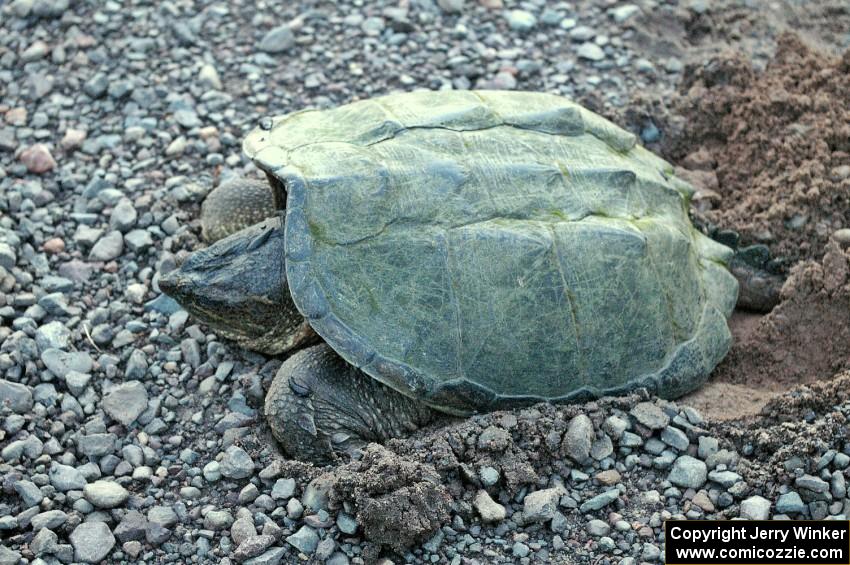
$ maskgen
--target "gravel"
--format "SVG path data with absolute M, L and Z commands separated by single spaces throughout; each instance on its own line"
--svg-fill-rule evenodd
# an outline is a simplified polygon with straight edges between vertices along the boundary
M 243 2 L 135 3 L 16 0 L 0 5 L 0 562 L 295 563 L 308 558 L 335 565 L 377 562 L 363 510 L 351 501 L 340 502 L 314 480 L 314 471 L 294 465 L 283 472 L 260 415 L 262 397 L 280 362 L 244 351 L 195 321 L 159 291 L 157 281 L 201 244 L 197 216 L 203 196 L 221 180 L 258 171 L 239 154 L 242 137 L 265 116 L 414 88 L 513 88 L 557 92 L 610 112 L 624 107 L 635 93 L 664 94 L 681 78 L 683 65 L 640 45 L 645 6 L 640 3 L 503 2 L 502 0 L 268 2 L 262 8 Z M 765 511 L 757 497 L 776 502 L 775 514 L 846 516 L 846 444 L 830 445 L 834 453 L 823 468 L 804 457 L 798 465 L 806 473 L 782 478 L 752 478 L 744 448 L 700 428 L 690 411 L 648 399 L 628 409 L 592 409 L 564 421 L 555 435 L 524 450 L 540 453 L 549 440 L 564 448 L 565 458 L 531 477 L 521 465 L 501 465 L 495 453 L 514 453 L 513 426 L 461 439 L 469 445 L 500 446 L 490 459 L 457 471 L 450 519 L 402 554 L 383 549 L 393 563 L 552 563 L 598 560 L 627 564 L 658 560 L 664 521 L 672 517 L 731 518 Z

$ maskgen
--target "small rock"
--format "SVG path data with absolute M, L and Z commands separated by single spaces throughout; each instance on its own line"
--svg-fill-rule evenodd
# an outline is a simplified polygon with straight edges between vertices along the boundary
M 71 490 L 81 490 L 86 486 L 87 482 L 85 478 L 81 472 L 73 467 L 57 463 L 54 463 L 49 470 L 49 479 L 54 488 L 61 492 L 65 492 Z
M 692 500 L 693 504 L 700 508 L 705 512 L 713 512 L 715 509 L 715 507 L 708 495 L 704 490 L 701 490 L 695 494 Z
M 356 519 L 348 514 L 344 512 L 340 512 L 337 517 L 337 527 L 344 533 L 349 535 L 353 535 L 356 533 L 358 526 Z
M 680 487 L 697 489 L 701 487 L 705 484 L 707 475 L 707 468 L 705 462 L 687 455 L 683 455 L 676 459 L 668 476 L 668 480 L 672 483 Z
M 44 496 L 39 487 L 29 481 L 22 480 L 14 483 L 14 488 L 24 504 L 24 508 L 29 508 L 38 505 L 43 500 Z
M 0 241 L 0 267 L 8 271 L 11 270 L 15 267 L 17 260 L 17 255 L 14 249 L 6 243 Z
M 281 563 L 287 552 L 286 548 L 279 547 L 275 547 L 258 556 L 244 562 L 244 565 L 277 565 Z
M 131 229 L 136 223 L 138 215 L 131 201 L 123 197 L 113 209 L 110 217 L 109 226 L 111 230 L 116 230 L 125 233 Z
M 135 510 L 130 510 L 124 516 L 114 531 L 114 535 L 123 543 L 134 540 L 140 541 L 145 539 L 147 521 L 144 515 Z
M 142 546 L 140 542 L 141 541 L 133 540 L 122 544 L 122 549 L 127 555 L 133 559 L 138 557 L 142 550 Z
M 33 516 L 30 522 L 31 528 L 35 531 L 45 528 L 53 530 L 58 528 L 66 523 L 68 518 L 66 513 L 60 510 L 50 510 L 48 511 L 42 512 Z
M 281 478 L 276 481 L 272 489 L 271 495 L 274 500 L 286 500 L 290 498 L 294 495 L 296 484 L 295 480 L 291 478 Z
M 56 237 L 49 239 L 42 244 L 42 249 L 47 253 L 54 255 L 61 253 L 65 250 L 65 243 L 63 239 Z
M 307 555 L 311 555 L 314 553 L 319 542 L 319 537 L 315 530 L 310 527 L 305 525 L 300 528 L 297 532 L 287 537 L 286 541 L 301 552 Z
M 589 534 L 597 537 L 605 536 L 609 534 L 611 529 L 609 525 L 605 522 L 599 519 L 595 519 L 588 522 L 587 526 L 587 530 Z
M 463 10 L 464 6 L 465 0 L 437 0 L 438 5 L 444 12 L 453 14 L 455 13 L 459 13 Z
M 222 89 L 222 84 L 218 72 L 214 66 L 209 64 L 204 64 L 200 70 L 198 75 L 198 79 L 201 84 L 213 89 L 218 90 Z
M 91 521 L 82 523 L 76 527 L 69 537 L 75 551 L 75 559 L 89 563 L 96 563 L 101 561 L 110 553 L 116 542 L 115 538 L 106 523 L 97 521 Z
M 660 437 L 663 442 L 679 451 L 686 451 L 690 443 L 686 434 L 681 430 L 671 426 L 666 426 L 662 432 Z
M 634 406 L 629 413 L 641 424 L 652 430 L 664 429 L 669 423 L 669 418 L 656 404 L 649 402 L 643 402 Z
M 251 519 L 246 517 L 247 518 L 240 518 L 234 521 L 230 529 L 231 537 L 236 544 L 239 545 L 245 540 L 257 535 L 256 529 Z
M 57 164 L 50 151 L 46 145 L 38 143 L 24 149 L 19 155 L 19 159 L 29 172 L 36 174 L 43 174 L 55 168 Z
M 510 28 L 515 31 L 522 32 L 527 32 L 533 29 L 537 23 L 536 17 L 530 12 L 523 10 L 516 9 L 514 10 L 510 10 L 504 15 Z
M 110 261 L 120 256 L 123 251 L 124 243 L 122 233 L 116 230 L 109 232 L 98 240 L 89 253 L 89 259 L 95 261 Z
M 234 553 L 234 558 L 240 562 L 259 555 L 265 551 L 269 547 L 275 543 L 276 539 L 273 535 L 260 535 L 246 539 L 239 545 Z
M 110 416 L 125 426 L 128 426 L 136 420 L 148 407 L 148 396 L 144 385 L 138 381 L 131 381 L 111 388 L 104 397 L 102 404 L 104 411 Z
M 616 484 L 620 481 L 621 477 L 620 473 L 614 469 L 610 469 L 597 473 L 594 477 L 597 481 L 606 486 L 611 486 Z
M 567 455 L 576 462 L 580 464 L 584 463 L 590 456 L 590 452 L 594 438 L 594 430 L 591 420 L 585 414 L 579 414 L 570 420 L 567 430 L 563 440 L 563 448 Z
M 617 416 L 609 416 L 602 425 L 602 429 L 613 439 L 619 441 L 623 433 L 627 431 L 629 425 L 627 421 Z
M 577 50 L 576 53 L 579 58 L 592 61 L 602 61 L 605 57 L 605 53 L 596 43 L 587 42 L 580 45 Z
M 86 485 L 83 492 L 86 499 L 94 505 L 95 507 L 109 509 L 117 507 L 124 503 L 129 496 L 128 492 L 122 485 L 110 480 L 100 480 Z
M 558 503 L 561 493 L 559 489 L 553 488 L 536 491 L 530 493 L 524 498 L 523 515 L 524 521 L 532 523 L 537 522 L 545 522 L 552 519 L 557 509 Z
M 94 75 L 84 83 L 82 89 L 85 94 L 94 99 L 97 99 L 106 94 L 109 84 L 108 76 L 104 73 L 99 72 Z
M 805 489 L 815 493 L 826 493 L 829 489 L 829 483 L 826 482 L 817 477 L 808 474 L 795 478 L 795 486 L 798 488 Z
M 798 493 L 794 491 L 791 491 L 780 496 L 776 503 L 776 512 L 782 514 L 797 514 L 805 512 L 806 506 Z
M 295 43 L 295 37 L 292 31 L 288 25 L 282 25 L 272 29 L 266 33 L 257 46 L 259 50 L 269 53 L 281 53 L 293 47 Z
M 716 438 L 707 436 L 700 436 L 698 440 L 698 452 L 699 458 L 704 459 L 704 460 L 718 452 L 719 448 L 719 443 Z
M 0 545 L 0 565 L 18 565 L 22 557 L 20 553 L 12 550 L 8 548 L 4 545 Z
M 251 476 L 254 470 L 254 462 L 248 454 L 241 448 L 237 446 L 229 446 L 225 452 L 225 456 L 221 459 L 221 474 L 227 478 L 236 479 L 243 479 Z
M 719 484 L 726 489 L 730 488 L 738 482 L 742 480 L 741 476 L 731 471 L 711 471 L 708 475 L 708 479 Z
M 473 501 L 473 505 L 476 509 L 484 522 L 499 522 L 505 519 L 506 515 L 506 510 L 504 506 L 494 501 L 486 491 L 481 488 L 476 495 Z
M 745 519 L 756 520 L 768 520 L 771 505 L 770 501 L 760 496 L 753 496 L 743 501 L 740 506 L 740 517 Z
M 633 4 L 626 4 L 612 9 L 608 12 L 612 17 L 616 23 L 621 24 L 640 12 L 640 8 Z
M 39 350 L 44 351 L 48 349 L 66 349 L 70 345 L 71 331 L 61 322 L 57 321 L 53 321 L 39 327 L 35 336 L 35 340 Z
M 40 529 L 30 543 L 30 549 L 36 556 L 40 556 L 48 554 L 52 554 L 56 551 L 58 543 L 58 537 L 54 532 L 47 528 Z
M 620 493 L 618 489 L 614 488 L 597 495 L 583 503 L 579 508 L 580 512 L 585 513 L 601 509 L 615 501 L 619 498 Z
M 87 135 L 86 131 L 70 128 L 65 131 L 65 133 L 59 145 L 65 150 L 68 151 L 79 148 L 85 140 Z
M 223 510 L 211 510 L 204 516 L 204 528 L 216 531 L 229 528 L 233 522 L 233 518 L 229 511 Z
M 178 522 L 178 516 L 171 506 L 158 505 L 152 507 L 148 510 L 147 517 L 148 522 L 160 525 L 167 528 L 172 526 Z
M 0 405 L 6 405 L 13 413 L 21 414 L 29 412 L 33 406 L 33 396 L 31 390 L 25 385 L 18 383 L 14 383 L 6 380 L 0 379 Z

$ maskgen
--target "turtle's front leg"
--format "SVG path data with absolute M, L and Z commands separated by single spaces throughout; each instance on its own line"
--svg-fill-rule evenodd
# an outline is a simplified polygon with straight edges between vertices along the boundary
M 283 363 L 272 383 L 265 400 L 265 413 L 273 434 L 288 455 L 294 458 L 319 464 L 329 464 L 339 456 L 352 456 L 369 442 L 379 442 L 396 437 L 404 437 L 434 419 L 436 413 L 431 409 L 376 381 L 341 358 L 325 343 L 297 352 Z

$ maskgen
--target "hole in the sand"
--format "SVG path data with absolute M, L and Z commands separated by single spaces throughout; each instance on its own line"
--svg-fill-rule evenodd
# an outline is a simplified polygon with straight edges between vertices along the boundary
M 775 382 L 774 391 L 739 383 L 738 374 L 734 367 L 728 369 L 724 366 L 730 363 L 728 357 L 718 368 L 701 388 L 683 398 L 680 403 L 693 406 L 699 410 L 707 417 L 714 420 L 731 420 L 757 414 L 769 399 L 789 388 Z M 760 322 L 765 318 L 764 314 L 736 310 L 730 320 L 729 324 L 735 344 L 748 341 L 756 332 Z

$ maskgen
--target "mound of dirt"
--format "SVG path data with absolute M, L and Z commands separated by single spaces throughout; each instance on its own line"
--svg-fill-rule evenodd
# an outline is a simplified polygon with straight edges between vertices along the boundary
M 715 419 L 733 419 L 758 412 L 771 397 L 794 386 L 828 378 L 850 366 L 850 285 L 846 236 L 837 230 L 850 226 L 850 78 L 850 50 L 840 60 L 809 48 L 796 36 L 784 33 L 779 39 L 776 55 L 763 72 L 756 72 L 748 61 L 735 54 L 715 59 L 687 74 L 680 99 L 672 105 L 688 125 L 669 138 L 664 149 L 668 157 L 681 163 L 680 173 L 697 186 L 696 210 L 714 224 L 741 232 L 743 244 L 762 242 L 768 244 L 774 256 L 785 258 L 791 272 L 782 290 L 780 305 L 764 318 L 738 313 L 730 323 L 735 337 L 733 348 L 704 388 L 684 400 Z
M 763 72 L 757 73 L 747 59 L 735 54 L 716 59 L 686 72 L 681 96 L 672 109 L 688 125 L 668 140 L 664 151 L 687 170 L 683 173 L 702 190 L 697 201 L 706 217 L 717 226 L 734 228 L 742 234 L 742 243 L 767 243 L 774 257 L 782 257 L 790 262 L 822 258 L 831 233 L 850 224 L 850 50 L 839 59 L 811 49 L 796 35 L 784 34 L 779 38 L 776 55 Z
M 810 260 L 795 265 L 782 290 L 782 301 L 772 312 L 765 316 L 748 332 L 739 336 L 729 355 L 715 372 L 715 378 L 728 382 L 768 390 L 778 386 L 788 388 L 794 385 L 831 377 L 840 370 L 850 366 L 850 254 L 833 240 L 826 247 L 826 255 L 819 261 Z
M 850 368 L 850 253 L 833 239 L 826 246 L 826 252 L 822 259 L 804 261 L 795 265 L 782 289 L 780 304 L 764 317 L 737 313 L 730 323 L 735 338 L 730 352 L 714 372 L 708 384 L 682 401 L 699 409 L 708 416 L 717 419 L 734 419 L 758 412 L 774 395 L 799 385 L 831 378 L 841 370 Z

